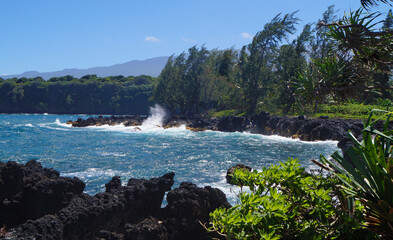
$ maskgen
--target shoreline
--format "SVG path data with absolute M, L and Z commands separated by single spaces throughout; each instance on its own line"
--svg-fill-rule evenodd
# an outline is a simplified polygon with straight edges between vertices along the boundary
M 343 151 L 351 145 L 346 133 L 350 130 L 356 137 L 360 137 L 363 129 L 363 124 L 361 120 L 334 119 L 330 119 L 326 117 L 322 117 L 314 119 L 308 119 L 306 116 L 288 117 L 275 116 L 263 111 L 255 115 L 243 117 L 231 116 L 227 116 L 219 118 L 212 118 L 197 116 L 198 117 L 189 118 L 182 116 L 175 116 L 163 121 L 161 127 L 165 128 L 178 127 L 184 124 L 188 130 L 195 131 L 203 131 L 208 130 L 224 132 L 247 132 L 252 134 L 273 135 L 306 141 L 324 141 L 329 140 L 338 141 L 337 146 Z M 82 127 L 107 125 L 111 126 L 123 124 L 125 126 L 137 127 L 142 125 L 143 121 L 148 118 L 144 116 L 113 116 L 107 117 L 100 116 L 98 117 L 90 117 L 86 119 L 79 118 L 76 120 L 70 120 L 66 122 L 73 127 Z
M 62 177 L 56 170 L 43 168 L 39 162 L 30 161 L 25 164 L 19 164 L 12 162 L 0 163 L 0 210 L 4 215 L 1 225 L 6 225 L 5 230 L 10 231 L 10 239 L 31 239 L 32 235 L 39 239 L 129 239 L 134 239 L 139 236 L 149 239 L 153 236 L 166 236 L 172 239 L 203 239 L 207 237 L 205 229 L 200 226 L 199 221 L 205 223 L 209 222 L 209 213 L 218 207 L 230 207 L 225 195 L 220 189 L 208 187 L 200 188 L 191 183 L 181 183 L 179 187 L 172 189 L 174 173 L 168 173 L 160 177 L 148 180 L 140 179 L 129 179 L 127 186 L 122 186 L 120 178 L 115 176 L 106 185 L 106 191 L 91 195 L 83 193 L 85 184 L 77 178 Z M 308 119 L 302 116 L 292 118 L 272 116 L 264 111 L 259 114 L 248 117 L 236 117 L 232 116 L 213 119 L 209 118 L 196 117 L 192 119 L 176 116 L 164 122 L 163 127 L 174 127 L 185 124 L 189 130 L 196 131 L 211 130 L 225 132 L 248 132 L 252 134 L 275 135 L 283 137 L 295 137 L 300 140 L 310 141 L 329 140 L 342 141 L 345 136 L 347 127 L 353 131 L 361 132 L 362 126 L 361 122 L 323 118 L 315 119 Z M 148 117 L 137 116 L 110 116 L 84 119 L 80 118 L 69 123 L 83 127 L 109 123 L 114 125 L 120 124 L 137 127 Z M 166 193 L 168 204 L 164 207 L 160 207 Z

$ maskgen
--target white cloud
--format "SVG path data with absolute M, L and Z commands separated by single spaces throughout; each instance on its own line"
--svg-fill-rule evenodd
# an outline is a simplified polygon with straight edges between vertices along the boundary
M 192 39 L 184 37 L 183 38 L 182 36 L 181 41 L 188 43 L 195 43 L 196 41 Z
M 241 32 L 241 37 L 247 39 L 252 39 L 253 37 L 251 34 L 244 32 L 242 34 Z
M 152 42 L 157 42 L 155 43 L 162 41 L 156 37 L 152 36 L 146 36 L 145 39 L 145 41 Z

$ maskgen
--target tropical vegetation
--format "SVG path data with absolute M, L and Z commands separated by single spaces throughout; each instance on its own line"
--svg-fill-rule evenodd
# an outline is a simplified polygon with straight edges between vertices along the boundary
M 373 104 L 390 99 L 392 91 L 390 76 L 392 67 L 392 48 L 393 20 L 391 10 L 384 20 L 379 20 L 382 15 L 374 13 L 369 14 L 360 9 L 349 13 L 339 20 L 335 13 L 334 6 L 330 6 L 318 21 L 318 24 L 306 24 L 300 34 L 288 43 L 288 39 L 295 31 L 300 19 L 296 17 L 297 12 L 286 14 L 278 14 L 255 35 L 251 43 L 237 51 L 233 49 L 208 51 L 204 46 L 200 48 L 192 47 L 185 53 L 170 58 L 154 85 L 153 100 L 164 105 L 173 113 L 192 115 L 231 110 L 246 114 L 253 114 L 261 110 L 282 114 L 294 114 L 298 113 L 315 114 L 321 111 L 321 105 L 338 105 L 355 102 L 366 105 Z M 365 6 L 372 6 L 376 1 L 365 2 Z
M 292 84 L 288 85 L 294 101 L 302 104 L 304 108 L 314 112 L 322 106 L 339 109 L 339 104 L 327 104 L 331 102 L 346 102 L 350 105 L 357 101 L 376 103 L 380 106 L 384 105 L 387 110 L 371 110 L 366 107 L 361 110 L 369 113 L 361 136 L 354 136 L 350 131 L 347 136 L 352 140 L 353 146 L 344 151 L 344 156 L 335 151 L 329 159 L 322 155 L 319 161 L 312 161 L 321 168 L 319 174 L 305 171 L 296 160 L 290 159 L 286 162 L 256 171 L 251 172 L 240 170 L 235 171 L 232 182 L 243 189 L 246 185 L 249 190 L 239 192 L 239 203 L 230 209 L 218 209 L 211 213 L 211 230 L 217 232 L 226 239 L 393 239 L 393 132 L 391 124 L 390 77 L 393 62 L 392 49 L 393 32 L 392 27 L 392 15 L 391 10 L 385 20 L 377 23 L 378 13 L 365 13 L 360 9 L 348 14 L 338 21 L 320 21 L 318 25 L 324 27 L 325 43 L 317 45 L 322 51 L 307 61 L 304 68 L 297 70 Z M 380 2 L 387 3 L 388 1 L 365 0 L 361 3 L 368 8 Z M 329 9 L 323 16 L 331 19 L 333 10 Z M 379 24 L 383 24 L 381 30 L 373 30 Z
M 87 75 L 77 79 L 71 76 L 57 77 L 52 78 L 46 81 L 39 77 L 35 78 L 16 78 L 4 80 L 0 79 L 0 112 L 5 113 L 37 113 L 78 114 L 147 114 L 152 103 L 148 100 L 152 93 L 152 84 L 154 78 L 147 76 L 130 77 L 118 76 L 100 78 L 95 75 Z

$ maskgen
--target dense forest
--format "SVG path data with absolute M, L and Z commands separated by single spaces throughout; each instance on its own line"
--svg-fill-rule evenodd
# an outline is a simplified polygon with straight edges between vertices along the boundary
M 0 112 L 5 113 L 31 113 L 84 114 L 147 114 L 152 103 L 148 101 L 152 93 L 152 84 L 154 78 L 147 76 L 130 77 L 118 76 L 100 78 L 95 75 L 86 75 L 79 79 L 69 76 L 54 78 L 46 81 L 41 78 L 27 78 L 0 80 Z

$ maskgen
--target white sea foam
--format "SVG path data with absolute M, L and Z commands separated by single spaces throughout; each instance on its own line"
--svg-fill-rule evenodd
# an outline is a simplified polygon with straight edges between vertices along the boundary
M 14 125 L 15 128 L 22 127 L 35 127 L 31 124 L 29 123 L 27 124 L 20 124 Z
M 50 123 L 41 123 L 37 125 L 40 127 L 55 130 L 65 131 L 69 131 L 71 130 L 71 126 L 70 124 L 62 123 L 60 121 L 57 117 L 55 121 L 56 122 Z M 75 128 L 74 130 L 76 130 Z M 80 130 L 79 128 L 78 130 Z
M 56 122 L 52 123 L 58 126 L 65 127 L 71 127 L 71 124 L 63 123 L 62 124 L 58 118 L 57 117 L 55 121 Z
M 68 173 L 61 174 L 63 175 L 61 176 L 71 177 L 77 177 L 83 180 L 90 178 L 105 177 L 110 176 L 108 177 L 112 177 L 116 175 L 122 175 L 122 173 L 123 172 L 110 169 L 92 168 L 88 168 L 84 171 Z
M 123 157 L 127 155 L 125 153 L 111 152 L 101 152 L 100 155 L 105 156 L 110 156 L 119 157 Z
M 150 108 L 150 116 L 144 121 L 143 122 L 141 126 L 141 129 L 149 129 L 153 128 L 162 127 L 163 124 L 167 117 L 167 115 L 166 110 L 162 107 L 160 105 L 156 104 L 155 106 Z

